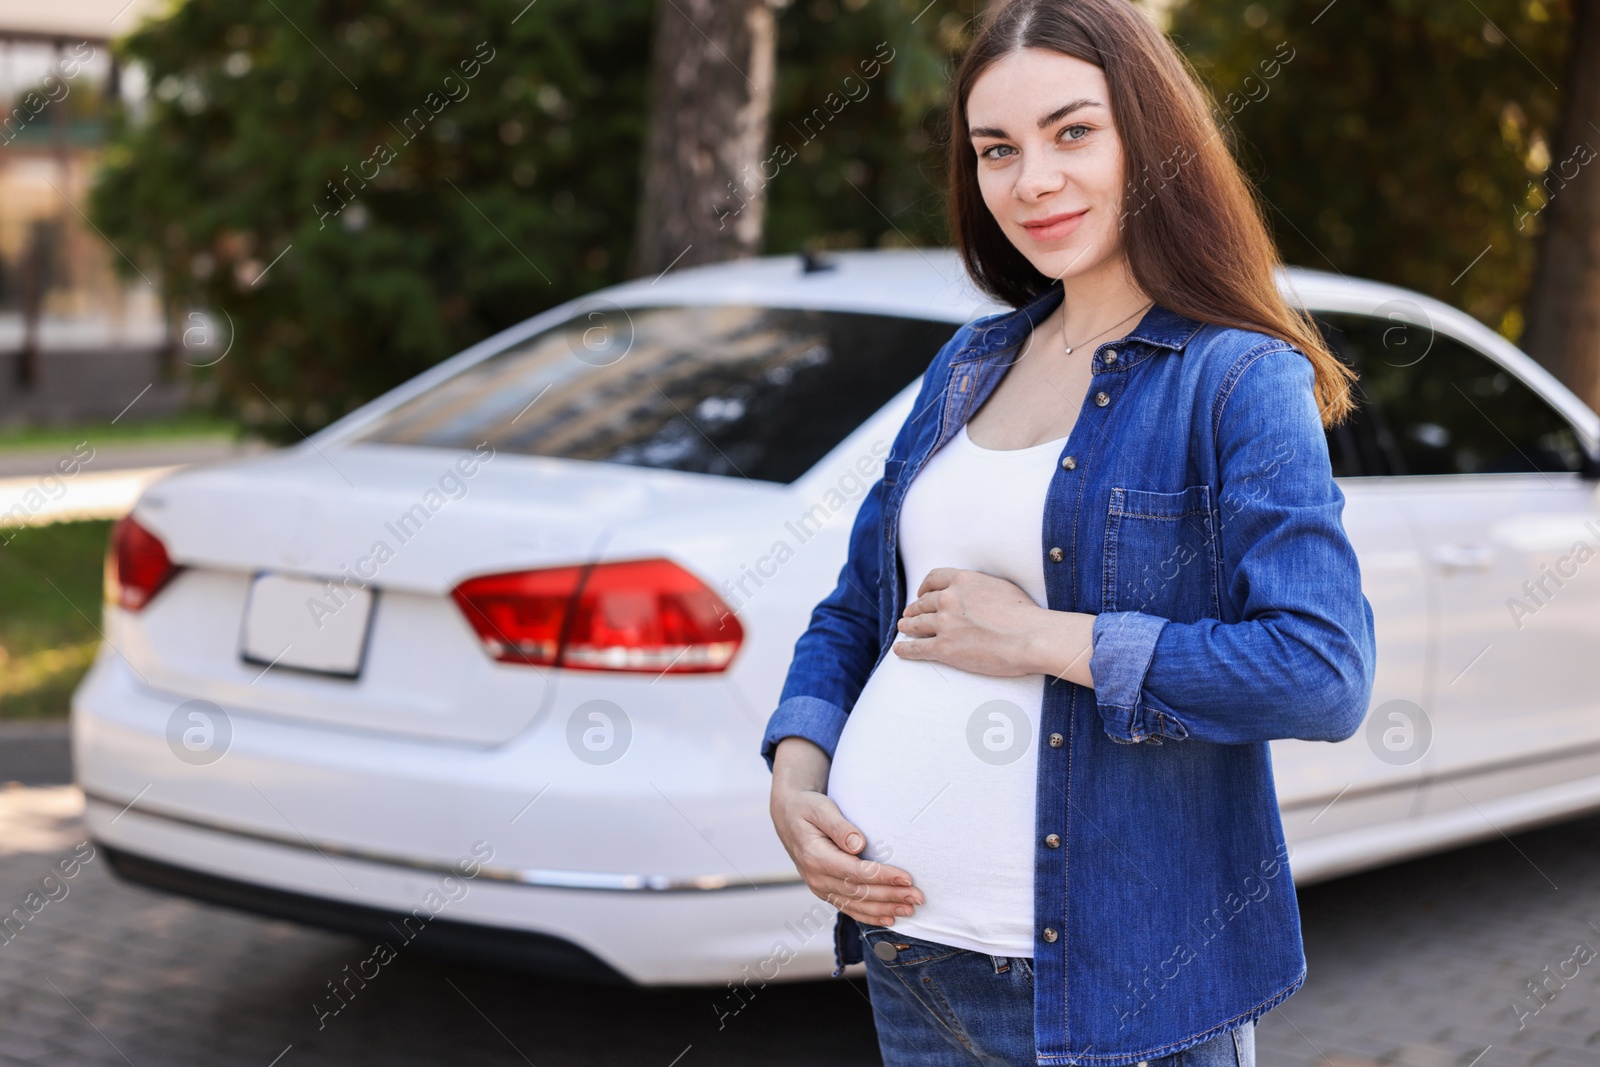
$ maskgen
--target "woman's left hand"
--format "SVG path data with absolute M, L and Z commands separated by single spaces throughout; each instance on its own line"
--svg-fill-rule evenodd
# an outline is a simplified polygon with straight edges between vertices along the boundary
M 1087 670 L 1094 615 L 1040 608 L 1016 583 L 978 571 L 943 567 L 931 570 L 897 624 L 898 631 L 916 640 L 896 640 L 891 647 L 895 654 L 907 659 L 936 661 L 974 673 L 1002 677 L 1044 672 L 1087 685 L 1093 684 Z

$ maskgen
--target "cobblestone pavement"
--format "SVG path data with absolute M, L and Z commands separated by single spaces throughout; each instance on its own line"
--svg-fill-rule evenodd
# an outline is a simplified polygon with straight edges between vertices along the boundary
M 9 912 L 35 891 L 54 897 L 0 951 L 0 1065 L 130 1065 L 134 1067 L 472 1064 L 843 1065 L 879 1063 L 864 981 L 838 980 L 767 986 L 720 1028 L 715 1007 L 726 989 L 627 990 L 605 989 L 401 954 L 320 1029 L 311 1005 L 330 980 L 368 954 L 363 942 L 174 898 L 118 882 L 99 856 L 82 860 L 81 796 L 69 786 L 0 789 L 0 906 Z M 1258 1034 L 1258 1067 L 1592 1067 L 1600 1062 L 1600 925 L 1600 820 L 1599 816 L 1305 889 L 1300 894 L 1311 977 L 1301 991 L 1263 1019 Z M 46 875 L 75 872 L 46 887 Z

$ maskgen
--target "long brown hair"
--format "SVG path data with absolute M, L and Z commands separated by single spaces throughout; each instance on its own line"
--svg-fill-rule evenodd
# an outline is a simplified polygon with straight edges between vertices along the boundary
M 1234 159 L 1231 137 L 1214 121 L 1210 99 L 1185 57 L 1145 15 L 1126 0 L 995 0 L 957 70 L 951 99 L 947 205 L 959 251 L 976 285 L 994 298 L 1019 307 L 1055 283 L 1035 268 L 1007 238 L 982 199 L 965 111 L 973 84 L 995 61 L 1023 48 L 1039 48 L 1075 57 L 1104 70 L 1115 125 L 1123 146 L 1126 184 L 1122 208 L 1122 243 L 1134 278 L 1159 304 L 1195 320 L 1261 332 L 1293 344 L 1310 359 L 1315 371 L 1315 391 L 1324 426 L 1340 424 L 1354 409 L 1354 371 L 1333 354 L 1308 314 L 1287 305 L 1273 278 L 1282 261 L 1270 236 L 1258 194 Z

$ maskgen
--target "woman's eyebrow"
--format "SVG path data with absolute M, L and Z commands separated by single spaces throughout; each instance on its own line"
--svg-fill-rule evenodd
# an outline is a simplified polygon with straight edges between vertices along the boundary
M 1038 128 L 1043 129 L 1075 111 L 1087 107 L 1102 107 L 1106 106 L 1098 101 L 1084 98 L 1072 101 L 1056 109 L 1038 120 Z M 1004 139 L 1009 136 L 999 127 L 975 127 L 968 132 L 970 137 L 994 137 Z

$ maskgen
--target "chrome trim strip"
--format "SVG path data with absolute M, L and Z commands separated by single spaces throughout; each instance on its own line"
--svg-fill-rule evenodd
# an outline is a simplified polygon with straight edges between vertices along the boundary
M 536 868 L 516 868 L 481 865 L 475 878 L 524 886 L 607 891 L 677 892 L 752 889 L 794 886 L 804 884 L 798 874 L 754 876 L 712 874 L 695 876 L 615 873 Z M 465 876 L 457 865 L 378 852 L 324 842 L 222 825 L 185 815 L 151 809 L 136 798 L 132 804 L 84 790 L 85 800 L 125 813 L 131 809 L 135 814 L 230 836 L 342 858 L 424 872 Z

